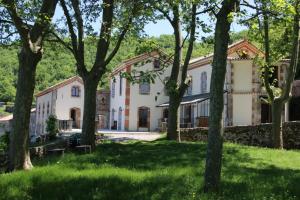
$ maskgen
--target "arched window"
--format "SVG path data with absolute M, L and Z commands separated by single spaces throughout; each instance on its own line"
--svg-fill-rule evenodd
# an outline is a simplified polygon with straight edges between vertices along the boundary
M 111 129 L 116 129 L 117 127 L 117 125 L 115 119 L 115 109 L 112 109 L 111 114 Z
M 168 81 L 169 81 L 169 77 L 165 77 L 164 82 L 164 92 L 165 96 L 168 96 L 169 94 L 166 86 Z
M 72 86 L 71 92 L 71 96 L 74 97 L 80 97 L 80 87 L 78 86 Z
M 119 95 L 122 96 L 122 91 L 123 83 L 123 79 L 121 73 L 120 74 L 120 80 L 119 91 Z
M 156 59 L 153 61 L 153 65 L 154 69 L 160 69 L 160 60 L 159 59 Z
M 50 109 L 50 105 L 48 101 L 47 106 L 47 115 L 49 115 Z
M 41 108 L 40 103 L 38 106 L 38 118 L 40 116 Z
M 192 82 L 192 78 L 189 83 L 189 85 L 186 92 L 187 95 L 192 95 L 192 87 L 193 83 Z
M 207 73 L 206 72 L 202 72 L 201 75 L 201 93 L 207 93 Z
M 149 128 L 149 124 L 150 120 L 149 121 L 150 115 L 150 108 L 146 107 L 139 107 L 138 110 L 138 127 L 141 128 Z
M 43 103 L 42 112 L 42 116 L 44 116 L 45 110 L 45 103 Z
M 112 81 L 111 90 L 111 95 L 113 99 L 115 96 L 115 80 Z
M 139 93 L 142 94 L 150 94 L 150 83 L 146 82 L 143 82 L 139 84 Z
M 118 130 L 121 130 L 122 128 L 122 109 L 123 108 L 119 107 L 118 116 Z

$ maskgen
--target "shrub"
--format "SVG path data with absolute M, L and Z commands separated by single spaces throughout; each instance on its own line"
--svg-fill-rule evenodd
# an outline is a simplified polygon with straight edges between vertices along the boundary
M 74 148 L 75 147 L 81 144 L 80 143 L 80 142 L 82 135 L 81 133 L 76 133 L 72 135 L 71 135 L 69 139 L 69 143 L 70 147 Z
M 55 139 L 58 132 L 59 132 L 58 127 L 57 119 L 55 115 L 50 115 L 48 118 L 46 124 L 47 122 L 46 130 L 49 135 L 49 139 L 51 140 Z
M 9 132 L 6 132 L 5 134 L 0 137 L 0 151 L 4 151 L 4 152 L 8 151 L 9 141 Z

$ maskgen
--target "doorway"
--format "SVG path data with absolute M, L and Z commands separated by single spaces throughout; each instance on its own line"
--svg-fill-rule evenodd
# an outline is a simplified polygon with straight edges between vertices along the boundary
M 149 132 L 150 128 L 150 109 L 147 107 L 140 107 L 138 110 L 138 130 L 144 131 L 148 130 Z
M 80 129 L 80 121 L 81 113 L 79 108 L 71 108 L 70 111 L 70 118 L 72 122 L 72 128 L 76 129 Z
M 118 125 L 117 123 L 118 127 L 118 130 L 121 130 L 122 128 L 122 109 L 123 108 L 119 107 L 118 118 Z

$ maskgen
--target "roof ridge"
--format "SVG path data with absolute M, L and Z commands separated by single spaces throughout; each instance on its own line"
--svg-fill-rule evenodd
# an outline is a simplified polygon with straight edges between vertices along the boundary
M 81 77 L 78 76 L 78 75 L 74 75 L 76 76 L 73 76 L 64 80 L 53 85 L 41 91 L 34 95 L 37 97 L 41 96 L 50 92 L 57 88 L 59 88 L 59 86 L 67 82 L 71 82 L 70 83 L 75 81 L 76 80 L 80 81 L 78 82 L 83 82 L 81 78 Z

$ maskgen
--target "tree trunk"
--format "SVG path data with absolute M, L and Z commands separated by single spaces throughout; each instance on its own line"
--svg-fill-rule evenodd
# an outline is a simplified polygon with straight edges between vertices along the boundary
M 84 107 L 82 132 L 83 136 L 83 143 L 89 145 L 91 145 L 92 150 L 96 149 L 95 148 L 95 126 L 96 104 L 96 100 L 97 88 L 99 80 L 95 78 L 87 76 L 88 77 L 83 78 L 84 82 Z
M 221 173 L 222 149 L 223 145 L 223 119 L 222 119 L 224 104 L 223 100 L 224 90 L 223 91 L 224 85 L 226 72 L 228 44 L 230 39 L 229 34 L 230 27 L 231 23 L 229 18 L 228 20 L 228 15 L 232 12 L 237 2 L 235 1 L 223 1 L 222 7 L 217 15 L 217 20 L 215 30 L 215 35 L 214 54 L 212 66 L 212 70 L 210 92 L 210 110 L 209 121 L 208 142 L 206 160 L 205 176 L 204 191 L 207 192 L 212 191 L 214 192 L 219 190 L 220 181 Z
M 283 149 L 283 145 L 282 126 L 282 111 L 284 104 L 283 102 L 278 100 L 274 100 L 274 101 L 272 104 L 272 139 L 273 147 L 279 149 Z
M 37 65 L 40 60 L 42 56 L 41 53 L 32 53 L 32 51 L 24 47 L 23 47 L 19 53 L 18 57 L 19 61 L 19 66 L 17 86 L 17 90 L 14 108 L 13 117 L 13 129 L 10 136 L 9 157 L 9 163 L 8 170 L 11 171 L 24 169 L 29 170 L 33 167 L 31 162 L 28 148 L 29 142 L 29 129 L 31 108 L 32 104 L 33 96 L 35 85 L 35 74 Z
M 178 125 L 178 111 L 180 103 L 180 101 L 179 97 L 173 96 L 175 95 L 170 95 L 169 106 L 168 120 L 167 135 L 167 139 L 170 140 L 177 140 L 178 138 L 178 129 L 177 131 Z

